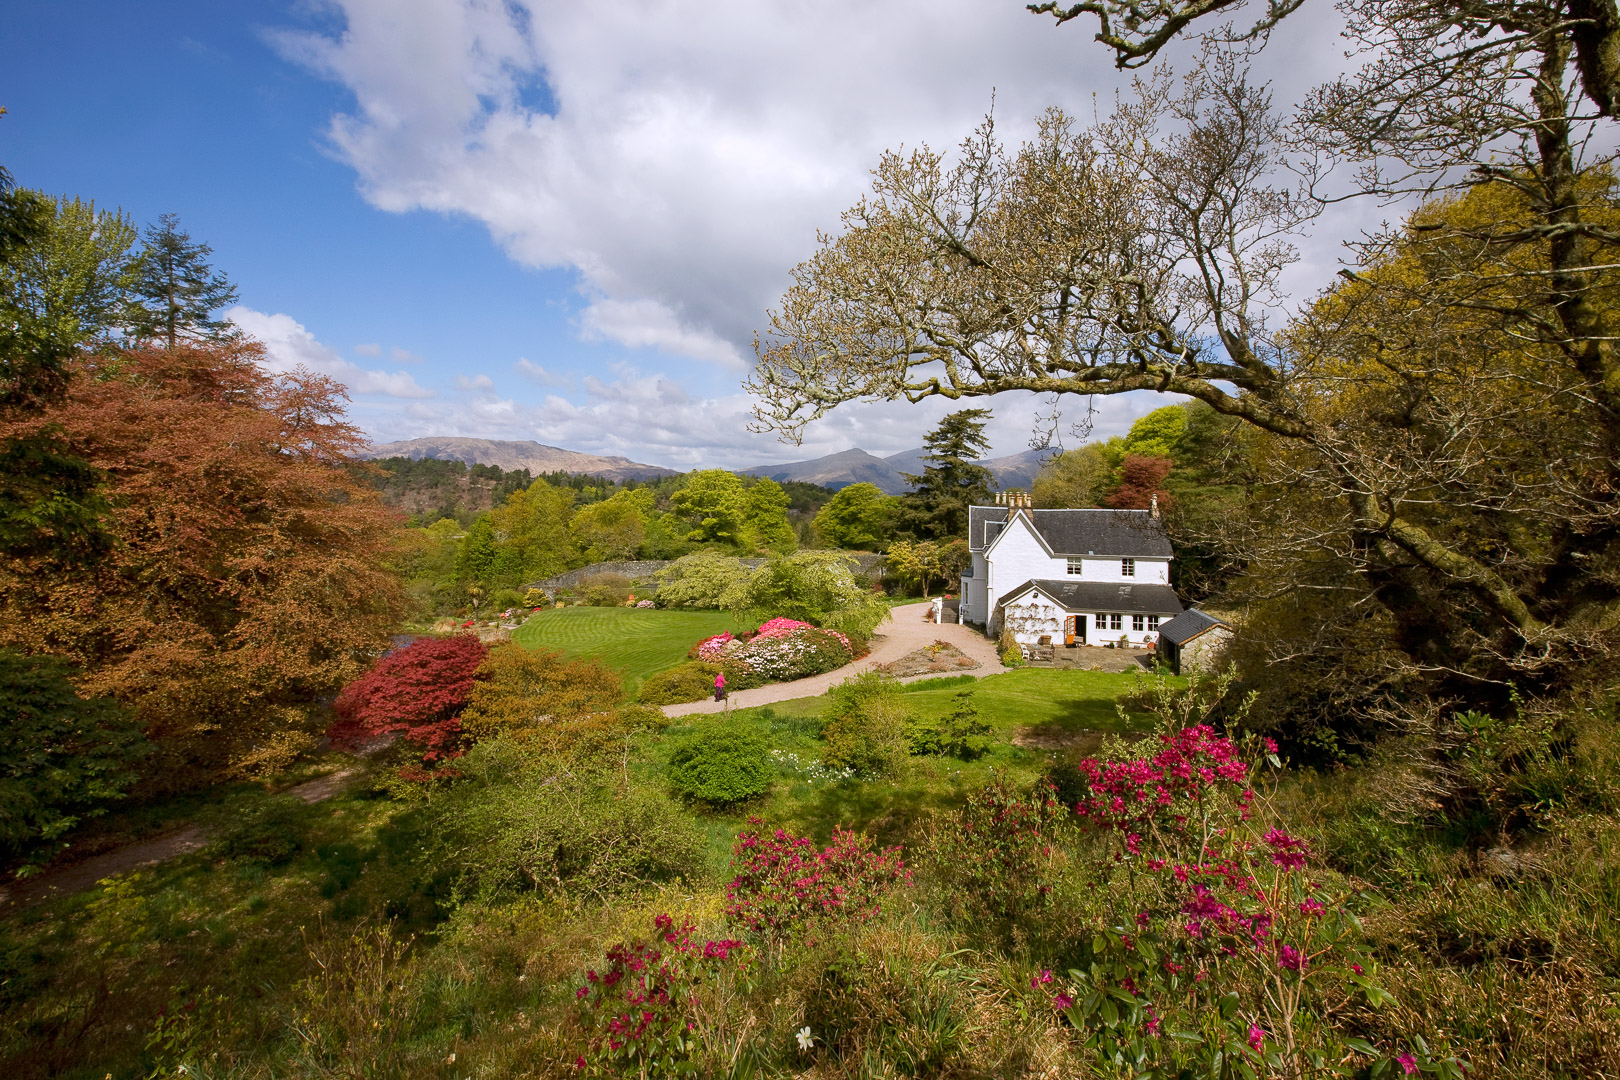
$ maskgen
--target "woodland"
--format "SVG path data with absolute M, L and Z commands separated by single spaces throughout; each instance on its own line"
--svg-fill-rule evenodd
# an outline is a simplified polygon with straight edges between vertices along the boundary
M 261 346 L 218 317 L 236 289 L 172 215 L 139 229 L 122 212 L 0 181 L 0 741 L 0 1065 L 17 1077 L 704 1077 L 1620 1078 L 1620 383 L 1614 123 L 1620 104 L 1620 11 L 1611 0 L 1345 0 L 1352 70 L 1284 108 L 1247 65 L 1322 0 L 1091 0 L 1030 6 L 1085 59 L 1137 71 L 1133 89 L 1088 121 L 1053 109 L 1015 146 L 988 119 L 953 151 L 897 150 L 875 161 L 869 193 L 825 232 L 762 329 L 750 386 L 759 426 L 792 437 L 842 401 L 950 399 L 911 495 L 783 484 L 711 468 L 643 483 L 405 459 L 364 462 L 341 385 L 306 371 L 270 372 Z M 1115 438 L 1051 430 L 1034 506 L 1162 508 L 1179 593 L 1235 630 L 1218 670 L 1071 670 L 964 662 L 909 681 L 858 668 L 822 694 L 791 696 L 792 680 L 848 666 L 965 566 L 965 507 L 991 497 L 984 430 L 998 393 L 1033 392 L 1059 404 L 1142 389 L 1175 395 Z M 1289 296 L 1299 245 L 1332 206 L 1364 214 L 1341 274 Z M 98 855 L 183 834 L 197 839 L 174 857 L 53 895 L 28 889 Z M 590 568 L 631 561 L 661 566 L 643 579 Z M 770 684 L 780 700 L 749 699 L 693 701 Z

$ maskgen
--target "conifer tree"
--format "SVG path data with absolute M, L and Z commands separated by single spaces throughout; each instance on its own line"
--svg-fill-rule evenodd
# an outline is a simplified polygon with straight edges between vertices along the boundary
M 156 341 L 173 350 L 179 342 L 225 341 L 236 335 L 230 322 L 213 318 L 213 313 L 237 300 L 237 289 L 221 271 L 215 271 L 207 259 L 213 252 L 209 245 L 196 242 L 180 228 L 177 214 L 162 214 L 157 225 L 147 227 L 134 289 L 138 301 L 132 319 L 132 330 L 137 338 Z
M 930 463 L 920 475 L 902 474 L 907 481 L 915 486 L 915 491 L 902 500 L 902 528 L 920 538 L 947 539 L 966 535 L 969 505 L 989 503 L 994 480 L 991 470 L 972 461 L 991 448 L 983 431 L 992 411 L 988 409 L 965 409 L 948 414 L 925 440 L 924 460 Z

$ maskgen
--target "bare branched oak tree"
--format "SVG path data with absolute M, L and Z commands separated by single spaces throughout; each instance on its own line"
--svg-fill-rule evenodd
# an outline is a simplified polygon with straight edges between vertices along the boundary
M 1164 75 L 1145 76 L 1112 116 L 1086 128 L 1054 110 L 1025 146 L 1003 148 L 988 121 L 951 158 L 925 150 L 882 158 L 870 193 L 801 267 L 761 341 L 752 380 L 758 425 L 792 436 L 841 401 L 981 397 L 1013 390 L 1093 396 L 1146 389 L 1190 395 L 1257 431 L 1265 480 L 1246 539 L 1253 553 L 1319 565 L 1322 588 L 1362 590 L 1411 664 L 1458 687 L 1559 685 L 1584 663 L 1613 655 L 1620 615 L 1620 219 L 1607 141 L 1613 140 L 1617 26 L 1614 3 L 1349 0 L 1347 35 L 1369 60 L 1351 76 L 1315 90 L 1292 118 L 1280 118 L 1228 43 L 1260 40 L 1303 0 L 1269 0 L 1249 29 L 1218 27 L 1197 69 L 1177 87 Z M 1298 236 L 1323 209 L 1325 174 L 1369 197 L 1421 196 L 1424 208 L 1400 227 L 1364 237 L 1356 270 L 1310 305 L 1290 307 L 1277 288 Z M 1122 67 L 1139 65 L 1198 21 L 1241 4 L 1189 2 L 1046 5 L 1060 22 L 1092 14 Z

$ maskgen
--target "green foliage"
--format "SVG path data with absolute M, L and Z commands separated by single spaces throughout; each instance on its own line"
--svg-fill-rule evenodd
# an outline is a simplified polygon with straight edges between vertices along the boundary
M 587 505 L 575 513 L 570 526 L 575 542 L 583 548 L 585 558 L 590 562 L 629 559 L 637 555 L 646 539 L 648 519 L 656 514 L 656 501 L 652 492 L 640 489 L 621 491 L 602 501 Z
M 989 503 L 995 478 L 988 468 L 973 463 L 974 459 L 989 451 L 990 444 L 983 431 L 992 412 L 988 409 L 962 409 L 947 415 L 925 439 L 925 461 L 929 463 L 920 475 L 904 474 L 906 480 L 915 485 L 915 490 L 902 498 L 900 528 L 922 539 L 948 539 L 966 536 L 968 505 Z
M 1086 445 L 1060 454 L 1043 464 L 1032 485 L 1031 496 L 1035 508 L 1090 508 L 1099 505 L 1100 492 L 1109 480 L 1110 464 L 1096 445 Z
M 972 689 L 956 693 L 954 708 L 943 718 L 913 718 L 908 726 L 907 733 L 911 754 L 948 756 L 970 761 L 981 757 L 990 750 L 992 727 L 979 717 Z
M 244 864 L 271 867 L 283 866 L 304 849 L 314 812 L 310 806 L 296 796 L 280 795 L 267 798 L 239 815 L 210 847 L 220 857 Z
M 775 770 L 766 741 L 752 729 L 721 724 L 713 724 L 679 742 L 671 755 L 667 776 L 673 790 L 685 798 L 716 807 L 728 807 L 757 797 L 769 791 Z
M 724 670 L 722 665 L 700 661 L 690 661 L 647 677 L 636 696 L 639 703 L 656 706 L 684 703 L 701 700 L 712 695 L 716 676 Z M 728 673 L 728 686 L 733 681 Z
M 687 539 L 700 543 L 720 543 L 736 548 L 745 546 L 746 507 L 743 480 L 734 473 L 719 469 L 696 471 L 688 474 L 682 487 L 675 491 L 670 500 L 672 511 L 684 519 L 688 527 Z
M 518 738 L 499 738 L 479 744 L 456 763 L 464 777 L 424 810 L 425 834 L 442 838 L 433 859 L 455 875 L 462 895 L 486 898 L 525 892 L 600 898 L 625 893 L 645 883 L 693 877 L 701 863 L 702 836 L 695 824 L 679 807 L 651 786 L 627 782 L 611 766 L 577 760 Z
M 931 583 L 939 580 L 947 590 L 971 564 L 971 553 L 966 541 L 959 537 L 950 540 L 916 542 L 898 541 L 891 546 L 887 559 L 888 566 L 902 581 L 918 585 L 925 597 L 929 595 Z
M 1062 841 L 1073 833 L 1072 814 L 1056 797 L 1050 786 L 1040 782 L 1028 790 L 1000 778 L 971 794 L 959 810 L 936 819 L 923 858 L 935 883 L 941 904 L 956 921 L 1007 940 L 1037 929 L 1031 924 L 1043 919 L 1054 903 L 1056 887 L 1063 872 Z
M 657 599 L 661 606 L 675 608 L 723 608 L 729 606 L 729 597 L 738 590 L 747 577 L 747 572 L 739 559 L 710 552 L 697 552 L 680 558 L 656 574 L 659 585 Z
M 492 580 L 495 557 L 495 540 L 493 524 L 487 515 L 482 515 L 475 521 L 460 544 L 455 561 L 455 570 L 458 580 L 465 584 L 485 585 Z
M 602 607 L 622 606 L 627 602 L 633 587 L 631 580 L 622 574 L 608 573 L 600 573 L 587 576 L 581 579 L 578 587 L 582 598 L 587 605 Z
M 157 224 L 146 229 L 133 284 L 135 303 L 130 329 L 138 339 L 155 339 L 171 349 L 183 342 L 215 342 L 231 338 L 236 332 L 230 321 L 212 318 L 213 313 L 237 301 L 237 291 L 222 271 L 215 271 L 208 261 L 211 246 L 193 241 L 179 226 L 177 214 L 163 214 Z
M 822 506 L 814 518 L 814 528 L 824 543 L 835 548 L 870 551 L 884 551 L 892 538 L 893 523 L 898 509 L 898 500 L 885 494 L 875 485 L 868 483 L 856 483 L 843 488 Z
M 1024 666 L 1025 660 L 1021 649 L 1018 645 L 1014 644 L 1009 646 L 1003 646 L 1001 650 L 1001 663 L 1008 668 L 1018 668 Z
M 108 802 L 121 798 L 134 778 L 131 766 L 148 749 L 136 725 L 119 704 L 106 698 L 81 698 L 70 681 L 71 666 L 56 658 L 24 655 L 8 649 L 0 651 L 0 781 L 0 850 L 14 855 L 41 841 L 55 840 L 86 817 L 103 813 Z
M 1186 431 L 1188 423 L 1188 412 L 1185 406 L 1178 404 L 1157 409 L 1139 418 L 1132 426 L 1125 438 L 1121 456 L 1132 454 L 1159 457 L 1172 457 Z
M 756 624 L 778 617 L 808 622 L 868 638 L 877 626 L 889 618 L 889 608 L 882 598 L 859 585 L 851 571 L 852 559 L 843 553 L 827 551 L 802 551 L 792 555 L 773 557 L 722 599 L 741 621 Z
M 489 514 L 494 543 L 494 554 L 488 584 L 515 587 L 564 571 L 576 562 L 573 538 L 569 532 L 574 496 L 570 489 L 553 486 L 541 478 L 525 489 L 515 492 Z
M 797 545 L 797 540 L 788 517 L 789 495 L 774 479 L 763 477 L 753 482 L 745 492 L 743 510 L 744 536 L 754 547 L 782 554 L 793 551 Z
M 88 343 L 103 343 L 115 336 L 130 316 L 130 294 L 140 263 L 132 249 L 138 232 L 122 210 L 98 210 L 93 202 L 64 196 L 56 200 L 40 196 L 48 212 L 42 232 L 13 259 L 0 261 L 0 291 L 12 316 L 25 321 L 32 331 L 70 351 Z
M 904 772 L 909 748 L 907 732 L 912 716 L 897 682 L 881 673 L 868 671 L 851 677 L 828 691 L 830 702 L 821 736 L 824 741 L 822 762 L 832 767 L 851 769 L 863 777 L 894 777 Z

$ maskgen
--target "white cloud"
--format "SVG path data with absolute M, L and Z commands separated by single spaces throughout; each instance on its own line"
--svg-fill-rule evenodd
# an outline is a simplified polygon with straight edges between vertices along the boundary
M 426 363 L 426 358 L 399 347 L 393 347 L 390 351 L 390 357 L 395 363 L 418 364 Z
M 300 366 L 343 382 L 354 395 L 379 395 L 398 398 L 431 398 L 435 392 L 421 386 L 407 373 L 363 369 L 320 342 L 301 324 L 286 314 L 266 314 L 238 304 L 227 311 L 225 316 L 250 336 L 263 344 L 266 351 L 266 366 L 275 371 L 289 371 Z
M 545 387 L 560 387 L 572 389 L 574 384 L 571 377 L 548 369 L 521 356 L 512 367 L 525 379 Z
M 1014 142 L 1042 110 L 1058 103 L 1086 117 L 1126 78 L 1081 22 L 1060 30 L 1018 5 L 979 0 L 826 0 L 820 4 L 761 4 L 750 0 L 631 1 L 619 5 L 564 0 L 331 0 L 344 28 L 335 34 L 280 32 L 272 36 L 283 55 L 344 86 L 354 104 L 333 118 L 326 133 L 332 152 L 355 170 L 359 190 L 376 208 L 464 216 L 483 224 L 514 261 L 577 272 L 583 339 L 671 353 L 728 376 L 746 368 L 753 334 L 786 287 L 790 269 L 814 251 L 817 230 L 837 232 L 838 215 L 868 188 L 869 173 L 884 148 L 953 146 L 973 128 L 995 93 L 998 130 Z M 379 438 L 448 433 L 538 441 L 663 464 L 745 466 L 862 446 L 880 455 L 915 447 L 952 402 L 848 404 L 812 427 L 802 448 L 747 432 L 749 402 L 743 394 L 692 397 L 680 380 L 623 373 L 578 378 L 581 394 L 505 398 L 488 376 L 459 377 L 467 397 L 365 416 Z M 1332 15 L 1287 19 L 1261 64 L 1288 89 L 1284 100 L 1341 63 Z M 997 454 L 1025 447 L 1039 408 L 1029 396 L 960 403 L 992 406 Z M 1135 417 L 1165 401 L 1151 394 L 1098 399 L 1094 435 L 1121 433 Z M 516 374 L 551 391 L 573 391 L 570 374 L 519 359 Z M 1331 275 L 1334 243 L 1301 264 Z
M 352 351 L 357 355 L 373 358 L 380 356 L 382 351 L 381 345 L 373 343 L 364 343 L 353 346 Z

